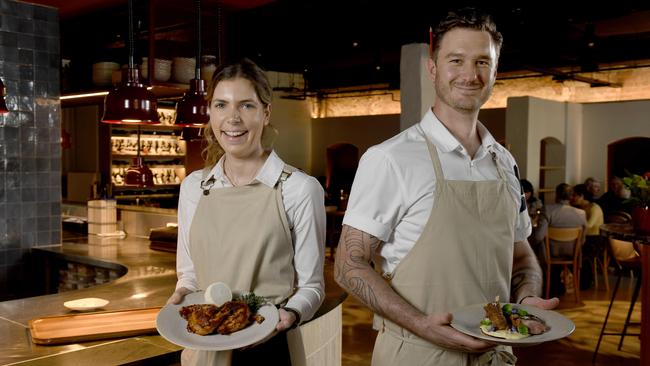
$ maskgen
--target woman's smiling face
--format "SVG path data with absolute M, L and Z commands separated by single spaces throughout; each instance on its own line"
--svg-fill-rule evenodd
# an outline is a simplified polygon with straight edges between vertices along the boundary
M 263 128 L 269 124 L 270 114 L 270 105 L 265 106 L 260 100 L 252 83 L 247 79 L 239 77 L 234 79 L 222 80 L 217 84 L 210 105 L 210 125 L 219 144 L 227 155 L 240 159 L 257 156 L 263 152 L 261 140 Z

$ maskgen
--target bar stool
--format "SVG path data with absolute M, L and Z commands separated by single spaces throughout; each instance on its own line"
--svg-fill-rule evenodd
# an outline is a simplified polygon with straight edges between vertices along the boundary
M 609 238 L 609 250 L 616 266 L 618 278 L 615 284 L 610 302 L 600 334 L 592 359 L 592 364 L 595 362 L 602 339 L 604 335 L 620 335 L 621 337 L 617 350 L 621 350 L 625 335 L 641 335 L 638 333 L 627 333 L 627 329 L 629 325 L 637 325 L 640 323 L 631 323 L 630 320 L 633 309 L 641 288 L 641 276 L 637 276 L 636 284 L 634 288 L 627 315 L 622 332 L 605 332 L 608 320 L 621 280 L 623 273 L 632 270 L 640 271 L 641 267 L 641 258 L 638 251 L 635 248 L 632 242 L 625 241 Z

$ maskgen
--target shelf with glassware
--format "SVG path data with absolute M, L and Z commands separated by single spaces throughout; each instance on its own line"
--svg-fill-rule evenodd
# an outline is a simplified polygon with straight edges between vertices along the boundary
M 114 186 L 119 191 L 122 186 L 126 190 L 132 190 L 136 188 L 125 185 L 125 177 L 132 160 L 140 156 L 153 174 L 154 186 L 146 188 L 150 190 L 158 188 L 165 189 L 177 187 L 185 176 L 186 172 L 185 165 L 187 153 L 186 141 L 181 139 L 181 128 L 173 125 L 173 109 L 158 108 L 158 112 L 161 124 L 157 125 L 134 126 L 126 125 L 112 125 L 110 138 L 111 156 L 111 180 Z

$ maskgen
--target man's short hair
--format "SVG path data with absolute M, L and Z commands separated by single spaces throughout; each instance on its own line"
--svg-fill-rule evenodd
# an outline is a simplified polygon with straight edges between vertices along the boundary
M 556 197 L 556 201 L 563 201 L 570 200 L 573 190 L 571 186 L 569 184 L 565 183 L 560 183 L 560 184 L 556 186 L 556 191 L 555 189 Z
M 503 37 L 497 28 L 491 16 L 474 8 L 467 7 L 454 11 L 450 11 L 438 24 L 433 30 L 434 37 L 432 46 L 433 52 L 431 56 L 434 60 L 440 47 L 440 43 L 444 35 L 449 31 L 455 28 L 464 28 L 488 32 L 494 42 L 498 59 L 503 41 Z

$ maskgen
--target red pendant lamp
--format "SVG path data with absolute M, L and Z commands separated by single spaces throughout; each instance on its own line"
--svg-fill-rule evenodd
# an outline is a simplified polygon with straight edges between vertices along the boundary
M 129 28 L 128 41 L 129 53 L 128 68 L 123 75 L 123 80 L 125 80 L 121 85 L 109 92 L 104 101 L 104 114 L 101 121 L 105 123 L 130 124 L 155 124 L 159 123 L 157 111 L 157 100 L 153 93 L 146 89 L 140 81 L 139 75 L 139 71 L 135 66 L 134 59 L 133 0 L 128 0 L 128 12 Z
M 9 112 L 9 111 L 6 105 L 4 97 L 5 95 L 5 87 L 2 81 L 2 79 L 0 79 L 0 114 L 4 114 Z
M 190 80 L 189 85 L 189 90 L 176 105 L 176 112 L 175 125 L 185 127 L 202 127 L 209 122 L 208 105 L 206 98 L 206 81 L 201 78 L 201 0 L 195 0 L 196 30 L 196 41 L 197 41 L 195 58 L 195 79 Z
M 137 156 L 133 158 L 131 166 L 127 169 L 126 174 L 125 181 L 125 185 L 129 186 L 146 187 L 150 187 L 154 186 L 153 174 L 151 170 L 144 164 L 143 159 L 140 154 L 140 125 L 138 125 L 137 144 Z

